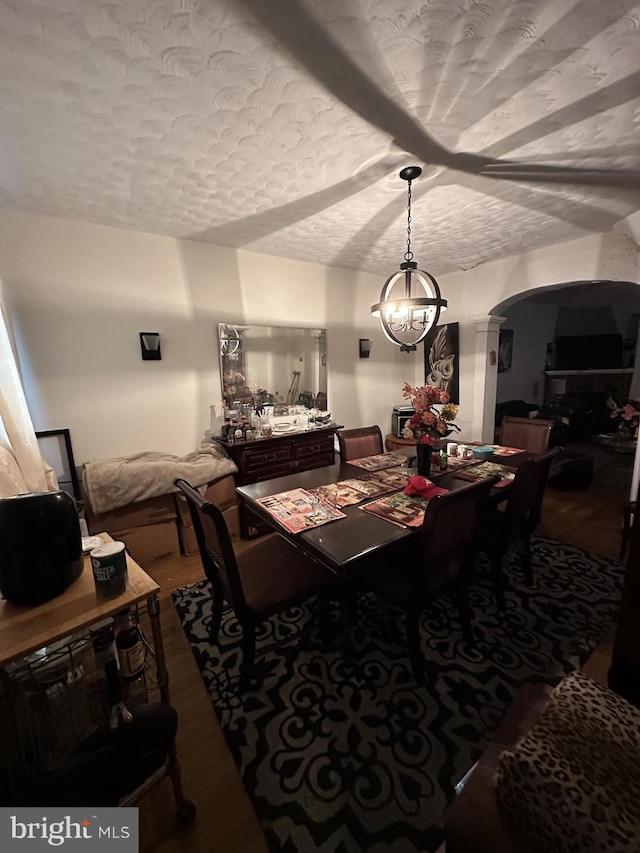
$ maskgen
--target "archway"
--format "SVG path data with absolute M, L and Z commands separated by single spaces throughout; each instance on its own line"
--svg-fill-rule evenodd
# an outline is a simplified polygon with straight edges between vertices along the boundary
M 499 337 L 513 343 L 513 359 L 509 367 L 500 366 L 498 357 L 492 368 L 492 382 L 487 382 L 487 398 L 493 397 L 496 403 L 519 399 L 541 407 L 546 414 L 563 419 L 574 431 L 566 430 L 568 441 L 580 436 L 580 431 L 597 433 L 611 431 L 614 425 L 608 418 L 610 411 L 602 409 L 607 395 L 618 404 L 626 403 L 632 379 L 640 314 L 640 286 L 633 281 L 609 280 L 567 281 L 514 294 L 494 306 L 491 313 L 500 330 L 493 339 L 493 352 L 499 352 Z M 629 471 L 630 490 L 635 495 L 640 465 L 637 454 L 632 479 Z M 492 424 L 484 423 L 483 438 L 487 440 Z M 555 403 L 555 411 L 547 411 L 551 403 Z

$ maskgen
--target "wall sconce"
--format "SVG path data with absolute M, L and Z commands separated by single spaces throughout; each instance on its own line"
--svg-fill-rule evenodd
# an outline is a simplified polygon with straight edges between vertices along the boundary
M 140 339 L 141 351 L 143 360 L 161 360 L 160 338 L 160 334 L 156 332 L 139 332 Z
M 360 338 L 359 341 L 359 358 L 369 358 L 371 349 L 371 339 L 364 339 Z

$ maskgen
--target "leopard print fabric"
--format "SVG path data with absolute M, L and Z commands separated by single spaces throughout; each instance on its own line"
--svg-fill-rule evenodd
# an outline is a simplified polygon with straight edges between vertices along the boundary
M 555 687 L 535 724 L 513 749 L 503 751 L 499 760 L 495 780 L 498 805 L 507 821 L 524 836 L 533 850 L 545 853 L 636 853 L 640 850 L 640 711 L 619 696 L 581 673 L 577 672 L 565 678 Z

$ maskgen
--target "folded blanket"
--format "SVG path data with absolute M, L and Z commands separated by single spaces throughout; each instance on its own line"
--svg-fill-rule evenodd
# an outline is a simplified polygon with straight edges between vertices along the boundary
M 198 450 L 182 457 L 160 452 L 146 452 L 124 457 L 85 463 L 83 471 L 83 481 L 84 493 L 94 512 L 107 512 L 129 504 L 177 491 L 173 484 L 174 479 L 182 477 L 195 487 L 200 486 L 237 471 L 237 467 L 218 444 L 202 445 Z
M 437 487 L 434 483 L 424 476 L 417 475 L 410 478 L 403 492 L 408 495 L 416 495 L 425 498 L 431 498 L 440 495 L 445 494 L 449 491 L 443 488 Z

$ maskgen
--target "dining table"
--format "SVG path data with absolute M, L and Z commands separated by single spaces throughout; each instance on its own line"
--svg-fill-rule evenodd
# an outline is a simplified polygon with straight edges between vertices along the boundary
M 278 522 L 260 500 L 296 489 L 311 490 L 350 479 L 359 479 L 376 473 L 347 462 L 320 467 L 285 476 L 237 487 L 238 500 L 312 558 L 321 563 L 345 580 L 351 566 L 374 555 L 379 556 L 384 549 L 392 549 L 402 541 L 417 535 L 420 528 L 402 526 L 365 511 L 361 507 L 372 498 L 365 498 L 358 504 L 340 508 L 345 517 L 299 532 L 290 532 Z M 439 487 L 450 490 L 468 485 L 468 481 L 456 475 L 459 471 L 436 471 L 437 462 L 435 458 L 430 479 Z M 507 457 L 486 455 L 476 463 L 489 461 L 515 469 L 524 461 L 540 454 L 523 451 Z M 405 457 L 407 480 L 418 472 L 412 467 L 416 448 L 395 449 L 392 455 Z M 501 502 L 509 496 L 510 484 L 492 489 L 490 501 Z

